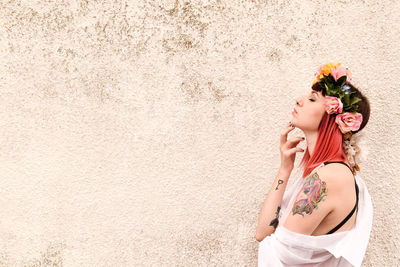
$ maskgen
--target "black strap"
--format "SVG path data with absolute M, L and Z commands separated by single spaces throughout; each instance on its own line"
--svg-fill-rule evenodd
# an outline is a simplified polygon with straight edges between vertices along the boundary
M 325 165 L 332 163 L 341 163 L 347 166 L 352 172 L 353 174 L 353 169 L 347 164 L 345 162 L 339 161 L 332 161 L 330 162 L 324 162 L 324 166 Z
M 359 191 L 358 185 L 357 184 L 355 180 L 353 181 L 355 181 L 356 199 L 356 203 L 354 207 L 350 213 L 347 216 L 344 220 L 326 234 L 331 234 L 335 232 L 336 231 L 348 221 L 351 217 L 355 211 L 357 209 L 358 209 Z M 350 170 L 352 170 L 346 163 L 338 161 L 334 162 L 324 162 L 324 164 L 335 163 L 342 163 L 349 167 Z

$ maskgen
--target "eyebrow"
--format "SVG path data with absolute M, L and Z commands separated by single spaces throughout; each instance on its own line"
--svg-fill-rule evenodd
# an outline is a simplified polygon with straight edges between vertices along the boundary
M 319 97 L 318 93 L 314 91 L 312 91 L 312 94 L 316 94 L 317 97 Z

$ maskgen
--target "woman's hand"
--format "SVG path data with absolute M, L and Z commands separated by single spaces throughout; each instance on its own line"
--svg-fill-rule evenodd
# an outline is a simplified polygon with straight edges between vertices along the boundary
M 295 137 L 288 140 L 287 141 L 287 136 L 289 132 L 295 128 L 295 127 L 292 126 L 290 122 L 289 122 L 281 132 L 280 143 L 281 164 L 280 169 L 281 171 L 290 173 L 293 170 L 294 166 L 295 157 L 297 152 L 304 152 L 304 149 L 297 147 L 296 147 L 300 141 L 302 141 L 305 139 L 302 137 Z

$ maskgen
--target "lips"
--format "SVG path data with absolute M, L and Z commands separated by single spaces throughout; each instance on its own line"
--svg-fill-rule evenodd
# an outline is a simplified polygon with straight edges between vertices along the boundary
M 292 112 L 293 114 L 297 114 L 297 110 L 294 108 Z

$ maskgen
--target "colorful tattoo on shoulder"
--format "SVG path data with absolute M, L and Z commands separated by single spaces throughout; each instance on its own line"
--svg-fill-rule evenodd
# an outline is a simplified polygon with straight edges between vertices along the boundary
M 325 201 L 324 197 L 327 196 L 327 190 L 325 181 L 321 181 L 318 174 L 316 172 L 306 178 L 297 200 L 293 206 L 292 211 L 292 215 L 299 214 L 304 217 L 303 213 L 308 214 L 312 214 L 313 210 L 318 208 L 318 202 Z

